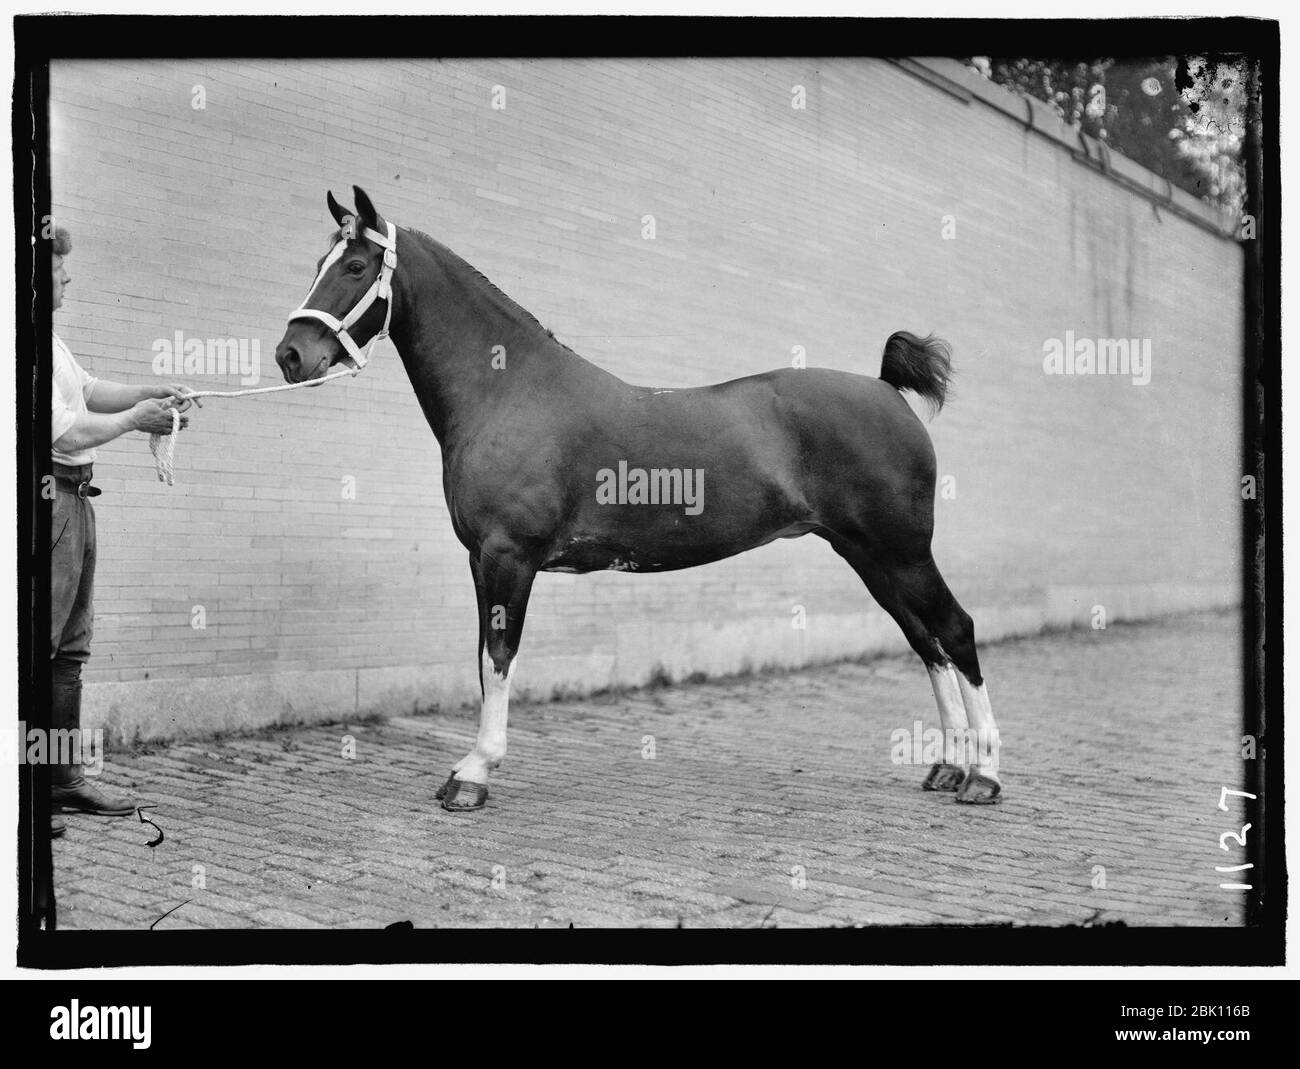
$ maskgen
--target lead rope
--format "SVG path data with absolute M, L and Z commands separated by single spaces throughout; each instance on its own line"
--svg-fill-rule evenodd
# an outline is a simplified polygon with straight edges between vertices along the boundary
M 166 435 L 154 433 L 150 435 L 150 450 L 154 457 L 159 481 L 169 486 L 174 485 L 174 462 L 176 438 L 179 432 L 180 418 L 180 409 L 172 408 L 172 431 Z M 355 369 L 345 368 L 316 379 L 276 386 L 230 391 L 201 391 L 185 393 L 185 400 L 207 397 L 237 397 L 296 389 L 305 386 L 315 386 L 344 375 L 354 376 L 360 371 L 359 367 Z
M 368 228 L 362 230 L 363 236 L 384 248 L 382 268 L 369 289 L 341 321 L 329 313 L 304 306 L 332 262 L 338 259 L 349 240 L 356 236 L 356 218 L 349 215 L 340 221 L 341 238 L 322 264 L 302 306 L 290 314 L 289 321 L 306 318 L 323 322 L 336 337 L 354 363 L 353 368 L 344 368 L 315 379 L 275 386 L 231 391 L 190 391 L 185 394 L 185 400 L 207 397 L 238 397 L 315 386 L 343 375 L 355 376 L 368 364 L 369 356 L 377 342 L 388 338 L 393 305 L 391 279 L 396 266 L 397 228 L 389 221 L 386 235 Z M 159 481 L 173 486 L 175 441 L 179 430 L 179 409 L 172 408 L 172 430 L 168 435 L 150 434 L 150 450 L 154 454 Z M 360 319 L 377 298 L 387 301 L 383 326 L 370 340 L 364 352 L 352 339 L 348 328 Z
M 165 436 L 155 433 L 150 435 L 150 450 L 154 457 L 159 480 L 169 486 L 174 485 L 174 458 L 176 437 L 179 431 L 180 411 L 174 407 L 171 412 L 172 420 L 172 431 Z

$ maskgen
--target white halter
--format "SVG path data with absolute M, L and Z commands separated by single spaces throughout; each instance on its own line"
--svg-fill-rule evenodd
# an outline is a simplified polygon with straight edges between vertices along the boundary
M 289 322 L 299 319 L 315 319 L 325 324 L 335 335 L 354 362 L 358 371 L 367 365 L 370 353 L 377 341 L 387 338 L 393 305 L 391 281 L 396 265 L 396 228 L 391 222 L 387 223 L 387 236 L 367 227 L 362 229 L 362 236 L 384 248 L 382 267 L 375 281 L 346 316 L 341 320 L 326 312 L 305 306 L 328 269 L 341 258 L 351 236 L 356 231 L 356 220 L 350 216 L 344 219 L 341 238 L 324 260 L 301 306 L 289 316 Z M 370 340 L 363 352 L 348 332 L 350 327 L 360 320 L 376 300 L 387 301 L 383 326 Z

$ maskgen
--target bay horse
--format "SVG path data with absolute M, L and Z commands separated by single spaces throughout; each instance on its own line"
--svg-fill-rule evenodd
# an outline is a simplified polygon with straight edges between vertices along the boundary
M 466 550 L 477 595 L 481 713 L 476 745 L 455 766 L 436 796 L 449 812 L 480 809 L 488 797 L 488 777 L 506 755 L 508 699 L 530 591 L 538 572 L 657 572 L 704 565 L 783 538 L 813 534 L 829 542 L 897 623 L 928 671 L 943 727 L 943 750 L 921 786 L 955 793 L 958 803 L 989 804 L 1001 800 L 997 731 L 975 646 L 972 621 L 950 592 L 931 555 L 936 464 L 930 436 L 901 393 L 910 389 L 937 411 L 943 406 L 951 371 L 949 347 L 939 339 L 897 331 L 885 342 L 879 379 L 828 369 L 786 368 L 700 388 L 662 389 L 631 385 L 574 353 L 469 264 L 426 234 L 385 221 L 362 189 L 354 186 L 355 211 L 348 211 L 328 192 L 327 207 L 338 225 L 302 306 L 294 312 L 274 355 L 287 383 L 300 383 L 364 367 L 377 340 L 390 334 L 441 450 L 445 498 L 455 534 Z

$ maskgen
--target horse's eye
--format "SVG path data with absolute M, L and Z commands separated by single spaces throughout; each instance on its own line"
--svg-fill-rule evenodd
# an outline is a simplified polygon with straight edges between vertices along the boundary
M 365 263 L 358 261 L 352 261 L 347 264 L 346 270 L 353 276 L 359 276 L 365 271 Z

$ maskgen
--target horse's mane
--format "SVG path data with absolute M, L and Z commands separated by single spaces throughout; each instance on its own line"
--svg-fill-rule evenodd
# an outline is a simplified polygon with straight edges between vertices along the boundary
M 524 320 L 533 324 L 553 341 L 568 351 L 573 352 L 571 348 L 563 343 L 530 312 L 519 304 L 477 269 L 440 242 L 420 230 L 407 226 L 402 228 L 415 237 L 431 246 L 442 255 L 446 256 L 474 276 Z

